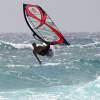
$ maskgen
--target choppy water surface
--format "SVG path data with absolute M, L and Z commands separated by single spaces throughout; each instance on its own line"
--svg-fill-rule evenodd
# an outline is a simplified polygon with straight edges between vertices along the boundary
M 43 62 L 44 63 L 40 66 L 35 58 L 32 53 L 32 50 L 28 49 L 25 48 L 21 49 L 20 44 L 26 44 L 24 45 L 30 44 L 33 42 L 33 38 L 32 38 L 31 34 L 17 33 L 1 33 L 0 36 L 0 100 L 99 100 L 100 96 L 100 43 L 100 33 L 78 33 L 66 34 L 66 38 L 71 44 L 69 47 L 65 46 L 55 47 L 55 56 L 49 59 L 50 58 L 44 57 L 40 57 L 40 58 Z

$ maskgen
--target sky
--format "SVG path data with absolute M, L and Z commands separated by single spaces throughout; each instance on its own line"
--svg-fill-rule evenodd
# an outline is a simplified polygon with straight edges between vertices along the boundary
M 27 3 L 40 5 L 49 15 L 56 24 L 58 28 L 62 31 L 71 32 L 100 32 L 100 0 L 0 0 L 0 32 L 30 32 L 30 30 L 27 25 L 24 19 L 23 14 L 23 3 Z

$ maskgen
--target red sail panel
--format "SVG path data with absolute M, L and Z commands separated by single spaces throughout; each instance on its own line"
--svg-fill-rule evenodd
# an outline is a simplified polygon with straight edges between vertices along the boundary
M 47 14 L 40 6 L 36 5 L 26 4 L 27 5 L 23 7 L 25 7 L 24 11 L 25 9 L 25 14 L 28 22 L 32 30 L 33 29 L 36 33 L 36 34 L 43 38 L 44 40 L 49 42 L 53 45 L 58 44 L 65 43 L 65 41 L 64 37 L 58 29 L 51 19 Z

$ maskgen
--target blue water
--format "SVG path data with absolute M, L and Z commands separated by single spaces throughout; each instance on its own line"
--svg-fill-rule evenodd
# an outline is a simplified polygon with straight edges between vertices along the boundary
M 17 46 L 17 44 L 29 44 L 33 42 L 33 38 L 32 38 L 31 34 L 21 33 L 0 33 L 0 100 L 100 100 L 100 33 L 69 33 L 65 34 L 66 38 L 71 44 L 69 47 L 65 46 L 61 46 L 55 47 L 55 56 L 51 58 L 43 57 L 40 56 L 40 58 L 43 62 L 44 63 L 40 66 L 32 53 L 32 50 L 23 48 L 22 50 L 20 46 Z

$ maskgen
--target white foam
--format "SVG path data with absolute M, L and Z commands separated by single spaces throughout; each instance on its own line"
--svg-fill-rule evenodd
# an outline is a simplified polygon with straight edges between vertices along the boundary
M 7 67 L 12 68 L 16 67 L 20 67 L 23 68 L 21 67 L 28 68 L 29 68 L 29 65 L 20 65 L 8 64 Z
M 0 54 L 1 57 L 3 54 Z
M 9 99 L 2 96 L 0 96 L 0 100 L 9 100 Z
M 71 48 L 76 47 L 82 48 L 87 47 L 96 47 L 96 45 L 100 45 L 100 42 L 93 42 L 95 43 L 90 43 L 82 45 L 81 44 L 71 45 L 67 47 L 69 48 L 73 47 Z
M 30 44 L 11 44 L 12 46 L 18 49 L 23 49 L 28 48 L 29 49 L 33 49 L 32 45 Z
M 0 41 L 0 42 L 5 44 L 8 45 L 9 45 L 17 49 L 25 49 L 25 48 L 29 49 L 33 49 L 33 48 L 32 44 L 22 44 L 24 43 L 18 44 L 13 43 L 2 41 Z
M 94 56 L 99 57 L 100 57 L 100 54 L 97 54 Z
M 42 65 L 46 66 L 50 66 L 49 65 L 51 66 L 58 65 L 61 63 L 46 63 Z

